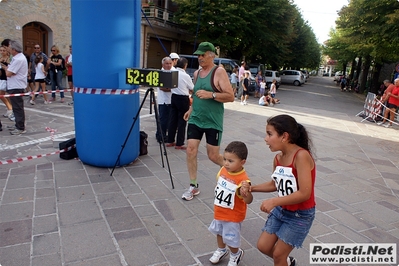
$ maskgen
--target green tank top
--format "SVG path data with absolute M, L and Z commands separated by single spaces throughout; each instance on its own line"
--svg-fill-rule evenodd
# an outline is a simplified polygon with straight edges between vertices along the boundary
M 188 122 L 190 124 L 194 124 L 200 128 L 207 129 L 211 128 L 216 130 L 223 131 L 223 127 L 224 107 L 223 103 L 221 103 L 212 99 L 201 99 L 196 96 L 196 92 L 199 90 L 204 90 L 213 92 L 210 79 L 213 68 L 206 77 L 202 78 L 198 75 L 201 70 L 199 70 L 196 82 L 194 88 L 192 109 L 193 109 Z M 215 69 L 218 66 L 214 66 Z

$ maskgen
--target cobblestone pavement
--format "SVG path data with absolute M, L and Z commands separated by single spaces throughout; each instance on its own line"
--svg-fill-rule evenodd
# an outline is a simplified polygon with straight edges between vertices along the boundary
M 174 186 L 173 190 L 167 167 L 162 167 L 160 147 L 155 140 L 155 118 L 150 115 L 147 102 L 141 113 L 140 128 L 149 134 L 149 153 L 128 166 L 117 168 L 111 177 L 109 168 L 99 168 L 84 164 L 78 160 L 61 160 L 57 154 L 0 166 L 0 265 L 5 266 L 85 266 L 150 265 L 165 266 L 210 265 L 209 258 L 216 247 L 216 239 L 206 230 L 213 217 L 212 206 L 213 188 L 218 167 L 207 159 L 204 139 L 201 144 L 198 158 L 200 194 L 187 203 L 180 198 L 189 182 L 185 161 L 185 151 L 167 148 Z M 245 167 L 254 184 L 268 179 L 271 173 L 273 155 L 264 142 L 266 118 L 283 113 L 292 115 L 309 130 L 315 148 L 317 168 L 316 196 L 317 204 L 316 218 L 302 249 L 296 249 L 291 253 L 298 259 L 298 265 L 309 265 L 309 243 L 399 243 L 399 127 L 384 128 L 355 116 L 363 109 L 364 97 L 358 94 L 343 92 L 328 77 L 311 77 L 306 85 L 299 87 L 281 85 L 277 95 L 282 103 L 271 107 L 260 107 L 252 96 L 245 107 L 237 101 L 225 105 L 225 123 L 221 151 L 232 140 L 243 140 L 249 147 L 249 156 Z M 20 136 L 11 136 L 5 127 L 13 123 L 2 117 L 3 130 L 0 134 L 0 160 L 5 160 L 52 153 L 57 151 L 45 127 L 56 129 L 55 138 L 69 139 L 74 136 L 73 107 L 57 102 L 47 105 L 43 105 L 43 98 L 39 96 L 34 107 L 26 103 L 27 133 Z M 275 194 L 256 194 L 242 227 L 242 245 L 245 255 L 240 265 L 247 266 L 272 265 L 272 261 L 257 250 L 256 243 L 267 216 L 258 209 L 262 200 Z M 220 264 L 227 265 L 227 259 Z

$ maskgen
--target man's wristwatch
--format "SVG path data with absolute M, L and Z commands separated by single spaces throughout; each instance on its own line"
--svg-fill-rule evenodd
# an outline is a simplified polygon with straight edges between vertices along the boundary
M 212 98 L 215 99 L 216 97 L 216 92 L 213 92 L 212 94 Z

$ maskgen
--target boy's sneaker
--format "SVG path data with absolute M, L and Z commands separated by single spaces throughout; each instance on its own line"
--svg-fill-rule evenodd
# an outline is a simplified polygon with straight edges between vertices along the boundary
M 377 125 L 380 126 L 385 124 L 385 122 L 381 122 L 383 121 L 379 122 L 378 121 Z
M 16 128 L 14 130 L 10 131 L 10 134 L 13 135 L 20 135 L 26 133 L 26 130 L 20 130 Z
M 190 184 L 190 186 L 188 190 L 182 195 L 182 199 L 186 200 L 188 201 L 193 199 L 193 197 L 199 194 L 200 194 L 200 192 L 198 188 L 198 183 L 197 186 L 195 186 L 192 184 Z
M 392 127 L 392 124 L 388 124 L 384 125 L 384 127 L 388 128 Z
M 225 247 L 225 249 L 217 249 L 213 254 L 211 258 L 209 259 L 212 264 L 216 264 L 220 262 L 226 255 L 227 257 L 228 251 Z
M 31 105 L 35 105 L 35 102 L 32 100 L 30 100 L 30 103 Z
M 297 262 L 295 258 L 290 256 L 286 258 L 288 259 L 287 260 L 288 266 L 296 266 L 296 262 Z
M 244 255 L 244 251 L 241 249 L 239 249 L 238 255 L 233 256 L 235 255 L 230 254 L 230 259 L 228 265 L 229 266 L 235 266 L 239 265 L 240 261 L 241 261 Z

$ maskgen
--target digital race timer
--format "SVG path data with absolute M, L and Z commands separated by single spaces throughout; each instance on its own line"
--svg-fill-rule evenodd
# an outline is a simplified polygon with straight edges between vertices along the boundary
M 168 71 L 153 69 L 144 69 L 126 68 L 126 84 L 135 85 L 141 85 L 151 87 L 177 88 L 178 84 L 178 71 Z

